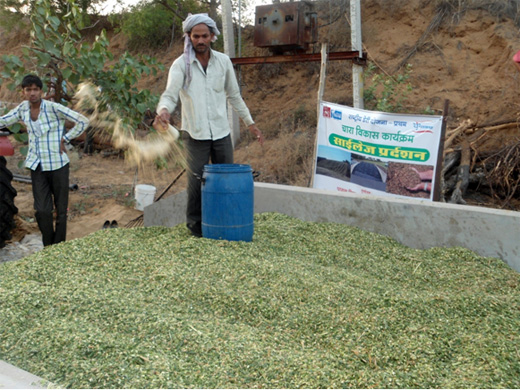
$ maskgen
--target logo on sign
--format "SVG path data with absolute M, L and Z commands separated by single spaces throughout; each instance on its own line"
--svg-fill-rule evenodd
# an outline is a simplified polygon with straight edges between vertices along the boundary
M 414 132 L 415 133 L 433 133 L 434 128 L 433 124 L 429 121 L 422 122 L 416 121 L 417 122 L 413 122 Z
M 342 112 L 338 110 L 334 110 L 333 112 L 332 110 L 332 118 L 336 119 L 337 120 L 341 120 L 342 118 Z
M 331 108 L 326 106 L 324 106 L 323 111 L 323 116 L 327 118 L 330 118 L 331 116 Z

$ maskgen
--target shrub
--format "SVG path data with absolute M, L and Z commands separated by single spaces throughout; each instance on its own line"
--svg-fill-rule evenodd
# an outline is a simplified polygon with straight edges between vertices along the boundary
M 366 82 L 364 93 L 365 108 L 369 110 L 375 110 L 385 112 L 403 112 L 404 104 L 407 100 L 408 94 L 413 88 L 409 80 L 412 70 L 411 64 L 406 65 L 403 73 L 393 76 L 386 74 L 376 72 L 376 67 L 373 63 L 369 63 L 365 74 Z
M 156 4 L 142 4 L 133 8 L 132 12 L 128 13 L 124 19 L 121 26 L 122 31 L 129 39 L 128 44 L 131 49 L 137 49 L 145 47 L 160 47 L 166 45 L 170 41 L 174 24 L 179 24 L 174 28 L 178 31 L 182 31 L 180 27 L 180 23 L 175 20 L 170 12 L 166 12 L 163 6 Z

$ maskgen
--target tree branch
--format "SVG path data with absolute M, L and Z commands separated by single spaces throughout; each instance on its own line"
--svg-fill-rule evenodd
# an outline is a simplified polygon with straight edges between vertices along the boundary
M 171 11 L 174 15 L 182 21 L 185 19 L 185 16 L 181 15 L 178 10 L 170 6 L 166 0 L 159 0 L 158 3 L 159 4 L 163 6 L 167 9 Z M 179 8 L 181 8 L 180 6 Z

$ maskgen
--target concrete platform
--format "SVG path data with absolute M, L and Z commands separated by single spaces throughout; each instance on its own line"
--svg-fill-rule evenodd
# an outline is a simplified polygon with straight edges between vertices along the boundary
M 0 389 L 46 389 L 53 386 L 47 381 L 46 381 L 41 378 L 27 372 L 5 362 L 0 360 Z
M 372 232 L 388 236 L 409 247 L 419 249 L 427 249 L 433 247 L 462 247 L 472 250 L 481 256 L 500 258 L 516 271 L 520 272 L 520 212 L 411 199 L 368 196 L 307 188 L 263 183 L 254 183 L 254 213 L 277 212 L 301 219 L 305 221 L 342 223 Z M 164 226 L 171 227 L 185 222 L 187 194 L 183 192 L 161 200 L 145 208 L 144 213 L 144 226 Z
M 499 258 L 520 273 L 520 213 L 480 207 L 458 205 L 410 199 L 382 198 L 298 187 L 259 183 L 255 183 L 255 195 L 254 213 L 278 212 L 306 221 L 343 223 L 376 233 L 389 236 L 410 247 L 420 249 L 435 247 L 451 247 L 458 246 L 467 248 L 482 256 Z M 144 211 L 144 226 L 172 226 L 185 222 L 185 212 L 187 199 L 186 192 L 181 192 L 146 207 Z M 52 385 L 38 377 L 0 360 L 0 389 L 39 389 L 52 387 Z

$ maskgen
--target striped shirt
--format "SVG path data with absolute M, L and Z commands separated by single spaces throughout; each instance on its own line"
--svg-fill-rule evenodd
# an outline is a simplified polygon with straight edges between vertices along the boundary
M 53 171 L 61 168 L 66 165 L 70 161 L 66 153 L 60 153 L 61 141 L 62 137 L 67 142 L 81 135 L 88 127 L 89 121 L 86 117 L 58 103 L 52 102 L 45 100 L 41 100 L 40 112 L 37 121 L 31 121 L 30 110 L 30 104 L 28 100 L 23 102 L 4 116 L 0 116 L 0 128 L 7 127 L 19 122 L 23 122 L 26 126 L 29 137 L 29 143 L 27 155 L 25 162 L 25 167 L 35 171 L 40 163 L 43 171 Z M 66 133 L 65 124 L 66 119 L 75 123 L 75 126 Z

